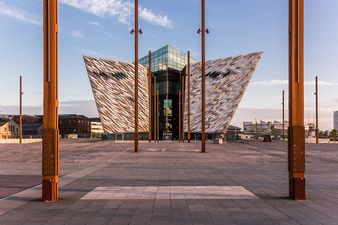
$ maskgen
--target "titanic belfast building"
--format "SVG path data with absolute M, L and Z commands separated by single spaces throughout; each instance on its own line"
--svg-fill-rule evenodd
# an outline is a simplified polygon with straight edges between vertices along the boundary
M 140 139 L 148 139 L 149 119 L 151 115 L 151 127 L 153 139 L 155 135 L 161 140 L 177 140 L 188 132 L 188 106 L 190 106 L 190 128 L 192 139 L 199 139 L 201 131 L 201 64 L 191 56 L 190 61 L 190 75 L 187 68 L 188 57 L 186 53 L 169 45 L 167 45 L 151 53 L 151 64 L 148 55 L 139 59 L 139 127 Z M 134 63 L 84 56 L 85 63 L 99 114 L 105 132 L 114 136 L 118 139 L 133 139 L 134 125 Z M 206 134 L 211 135 L 225 133 L 232 119 L 250 81 L 262 54 L 262 52 L 206 61 Z M 148 72 L 149 65 L 151 65 L 151 73 Z M 190 76 L 190 87 L 188 83 L 188 76 Z

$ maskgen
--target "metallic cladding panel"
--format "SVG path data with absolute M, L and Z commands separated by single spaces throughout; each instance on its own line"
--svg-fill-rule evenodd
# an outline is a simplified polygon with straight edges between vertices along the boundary
M 102 124 L 106 133 L 134 133 L 134 103 L 135 105 L 134 88 L 135 84 L 134 79 L 134 64 L 123 62 L 85 56 L 84 59 L 94 96 Z M 149 125 L 148 120 L 149 111 L 148 104 L 148 88 L 147 67 L 139 64 L 139 132 L 148 132 Z
M 227 129 L 243 96 L 250 81 L 262 54 L 262 52 L 243 55 L 210 61 L 206 61 L 206 133 L 224 133 Z M 191 85 L 190 89 L 191 95 L 191 133 L 201 133 L 201 63 L 191 65 Z M 188 128 L 187 122 L 188 114 L 187 104 L 185 103 L 184 126 L 184 131 L 187 132 Z M 187 94 L 185 97 L 185 102 L 187 103 L 188 99 Z M 186 94 L 187 92 L 187 85 L 186 88 Z

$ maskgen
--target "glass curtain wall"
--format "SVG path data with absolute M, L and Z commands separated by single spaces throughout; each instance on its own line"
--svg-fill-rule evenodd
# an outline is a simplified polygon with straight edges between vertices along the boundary
M 152 68 L 153 76 L 156 77 L 156 90 L 159 96 L 158 109 L 157 116 L 159 124 L 159 140 L 179 140 L 179 92 L 181 88 L 180 80 L 181 72 L 187 63 L 187 54 L 169 45 L 167 45 L 152 53 Z M 152 125 L 153 136 L 154 134 L 154 113 L 156 109 L 153 103 L 152 106 Z M 142 64 L 148 65 L 148 56 L 145 56 L 138 61 Z M 155 100 L 154 92 L 155 88 L 153 79 L 152 92 L 153 94 L 152 104 Z M 192 58 L 191 63 L 198 62 Z

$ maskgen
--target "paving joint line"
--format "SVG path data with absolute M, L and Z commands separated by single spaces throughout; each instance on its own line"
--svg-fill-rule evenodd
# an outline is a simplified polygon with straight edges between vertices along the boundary
M 1 216 L 12 210 L 17 208 L 25 204 L 29 201 L 35 200 L 37 199 L 41 199 L 41 194 L 42 184 L 39 184 L 32 187 L 11 195 L 5 197 L 0 200 L 0 216 Z M 63 187 L 79 179 L 92 174 L 98 171 L 111 165 L 113 163 L 106 163 L 99 166 L 96 166 L 92 168 L 87 168 L 61 177 L 59 187 Z M 114 160 L 121 155 L 129 149 L 126 149 L 119 153 L 108 161 L 110 162 Z

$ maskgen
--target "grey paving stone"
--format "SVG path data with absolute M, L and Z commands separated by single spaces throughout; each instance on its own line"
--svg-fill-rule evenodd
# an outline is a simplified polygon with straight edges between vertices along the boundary
M 204 224 L 223 225 L 278 224 L 285 225 L 314 224 L 331 225 L 338 224 L 338 184 L 337 180 L 338 168 L 338 145 L 307 145 L 307 201 L 294 201 L 287 199 L 288 192 L 286 143 L 279 142 L 267 143 L 246 141 L 221 145 L 207 144 L 207 154 L 202 154 L 192 151 L 200 147 L 200 143 L 180 144 L 172 142 L 151 144 L 140 142 L 140 154 L 132 153 L 133 143 L 91 142 L 81 141 L 61 141 L 61 174 L 60 200 L 56 203 L 46 203 L 38 201 L 38 198 L 25 198 L 26 194 L 39 192 L 39 189 L 28 190 L 24 196 L 19 195 L 8 197 L 12 199 L 10 204 L 4 205 L 5 201 L 0 198 L 0 225 L 35 224 L 61 225 L 70 224 L 93 224 L 97 225 L 118 224 L 134 225 L 141 224 L 163 225 L 170 224 L 181 225 Z M 0 189 L 4 197 L 28 187 L 19 180 L 16 187 L 16 181 L 21 175 L 25 179 L 32 177 L 32 183 L 37 184 L 36 179 L 41 173 L 41 144 L 27 144 L 31 154 L 23 156 L 20 152 L 20 145 L 0 145 Z M 219 197 L 219 191 L 226 186 L 238 186 L 254 194 L 257 199 L 240 198 L 233 192 L 232 198 L 226 199 Z M 123 187 L 121 192 L 100 191 L 92 198 L 84 200 L 86 196 L 96 190 L 105 187 Z M 8 179 L 8 184 L 2 185 Z

